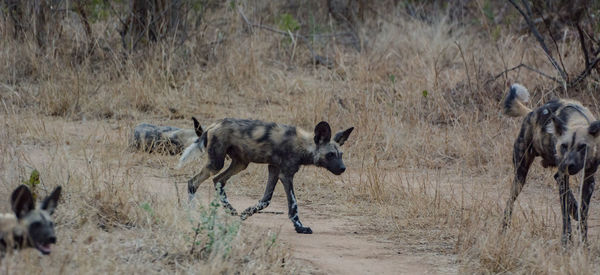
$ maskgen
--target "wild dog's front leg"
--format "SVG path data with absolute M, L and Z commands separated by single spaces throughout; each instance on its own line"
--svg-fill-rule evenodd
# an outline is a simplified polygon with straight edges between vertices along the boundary
M 269 171 L 266 189 L 262 199 L 254 206 L 249 207 L 243 211 L 240 217 L 243 220 L 263 209 L 269 206 L 273 193 L 274 189 L 279 178 L 279 168 L 273 165 L 268 165 L 268 171 Z
M 300 221 L 298 215 L 298 208 L 297 203 L 293 189 L 293 176 L 280 175 L 281 180 L 284 186 L 284 190 L 285 190 L 288 202 L 288 206 L 289 210 L 288 215 L 294 226 L 297 233 L 308 234 L 312 234 L 312 230 L 308 227 L 304 227 Z
M 554 176 L 559 186 L 560 201 L 561 207 L 561 212 L 563 224 L 562 236 L 561 241 L 565 247 L 571 238 L 571 223 L 569 213 L 569 195 L 570 191 L 569 186 L 569 179 L 568 175 L 563 173 L 559 171 Z
M 588 171 L 586 169 L 584 182 L 582 187 L 581 202 L 581 211 L 580 230 L 582 237 L 583 242 L 587 242 L 587 232 L 588 226 L 587 222 L 589 207 L 590 200 L 594 190 L 595 185 L 595 181 L 594 177 L 595 171 Z

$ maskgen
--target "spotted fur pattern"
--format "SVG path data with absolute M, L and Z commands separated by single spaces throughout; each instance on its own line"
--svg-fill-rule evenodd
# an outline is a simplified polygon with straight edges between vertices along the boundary
M 582 219 L 580 229 L 583 239 L 587 240 L 587 221 L 590 199 L 594 189 L 594 175 L 600 162 L 600 154 L 597 149 L 600 140 L 597 138 L 600 131 L 600 124 L 586 107 L 577 101 L 561 99 L 555 99 L 533 110 L 524 106 L 524 98 L 529 98 L 529 94 L 524 87 L 513 85 L 505 101 L 505 114 L 512 116 L 525 116 L 518 136 L 514 143 L 513 158 L 513 164 L 515 168 L 515 174 L 510 193 L 504 213 L 503 229 L 510 223 L 514 203 L 523 187 L 531 164 L 536 157 L 542 157 L 541 163 L 543 167 L 554 167 L 558 168 L 554 177 L 558 184 L 563 224 L 562 243 L 566 244 L 571 238 L 571 217 L 576 220 Z M 580 209 L 569 185 L 569 176 L 584 170 L 584 181 L 582 191 L 582 204 Z
M 17 249 L 32 247 L 44 254 L 50 254 L 52 244 L 56 243 L 56 239 L 53 221 L 51 217 L 57 205 L 61 190 L 60 185 L 44 200 L 40 207 L 36 208 L 33 196 L 30 191 L 24 184 L 13 191 L 11 198 L 11 204 L 14 213 L 0 214 L 0 255 L 4 256 L 8 252 Z
M 229 156 L 232 160 L 230 165 L 225 171 L 213 177 L 213 182 L 223 205 L 230 213 L 237 215 L 237 211 L 232 207 L 227 198 L 224 188 L 229 178 L 245 169 L 249 163 L 261 163 L 268 164 L 268 175 L 267 184 L 263 198 L 254 206 L 248 208 L 241 213 L 241 218 L 245 219 L 269 205 L 276 184 L 279 180 L 283 183 L 288 202 L 288 211 L 289 217 L 298 233 L 312 233 L 311 229 L 302 225 L 298 215 L 298 205 L 293 189 L 293 177 L 302 165 L 314 165 L 325 168 L 336 175 L 342 174 L 346 168 L 342 159 L 343 154 L 341 147 L 353 131 L 353 127 L 338 133 L 331 140 L 331 130 L 328 122 L 321 122 L 315 126 L 314 134 L 293 126 L 254 120 L 226 118 L 218 121 L 207 127 L 205 131 L 200 134 L 195 142 L 187 148 L 180 160 L 180 166 L 189 160 L 189 155 L 198 154 L 205 148 L 208 156 L 208 161 L 204 168 L 188 182 L 188 194 L 192 201 L 199 185 L 211 176 L 217 174 L 224 166 L 225 157 Z
M 193 143 L 197 138 L 197 132 L 202 132 L 199 122 L 195 118 L 191 118 L 194 120 L 194 129 L 185 129 L 169 126 L 158 126 L 146 123 L 139 124 L 134 128 L 133 135 L 132 145 L 135 149 L 145 151 L 150 153 L 154 152 L 163 153 L 174 155 L 182 153 L 184 149 Z

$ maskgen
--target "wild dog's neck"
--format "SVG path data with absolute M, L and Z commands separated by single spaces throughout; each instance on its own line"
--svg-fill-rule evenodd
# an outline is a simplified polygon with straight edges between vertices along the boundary
M 314 160 L 316 153 L 317 148 L 315 142 L 314 144 L 314 139 L 313 135 L 305 131 L 298 129 L 298 133 L 299 145 L 298 152 L 300 156 L 300 163 L 303 165 L 308 165 L 315 164 L 315 160 Z

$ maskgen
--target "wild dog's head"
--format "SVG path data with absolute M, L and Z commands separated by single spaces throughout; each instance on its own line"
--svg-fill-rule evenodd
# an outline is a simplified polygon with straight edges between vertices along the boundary
M 320 167 L 324 167 L 335 175 L 339 175 L 343 173 L 346 168 L 342 159 L 343 153 L 340 146 L 344 144 L 355 127 L 349 128 L 343 131 L 338 132 L 331 141 L 331 129 L 328 123 L 323 121 L 316 125 L 314 133 L 314 141 L 316 145 L 316 152 L 314 155 L 314 164 Z
M 559 161 L 559 170 L 569 174 L 570 175 L 574 175 L 581 171 L 586 166 L 595 165 L 598 159 L 597 152 L 597 145 L 600 144 L 600 139 L 597 139 L 600 134 L 600 121 L 593 122 L 593 123 L 586 127 L 574 127 L 571 129 L 566 128 L 564 124 L 561 124 L 555 120 L 555 125 L 557 136 L 556 148 L 557 158 Z
M 36 209 L 34 199 L 28 187 L 22 185 L 13 191 L 11 198 L 11 205 L 19 224 L 24 230 L 22 237 L 27 238 L 23 240 L 24 245 L 28 247 L 34 247 L 42 253 L 48 255 L 51 251 L 51 244 L 56 243 L 56 238 L 54 230 L 54 224 L 51 217 L 57 205 L 61 190 L 60 186 L 56 187 L 50 195 L 44 199 L 40 207 Z

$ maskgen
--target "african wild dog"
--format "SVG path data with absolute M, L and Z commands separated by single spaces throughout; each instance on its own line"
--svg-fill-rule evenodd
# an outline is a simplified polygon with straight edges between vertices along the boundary
M 193 155 L 197 155 L 206 148 L 208 156 L 208 161 L 204 168 L 188 182 L 188 190 L 191 201 L 199 185 L 208 178 L 218 172 L 223 168 L 226 155 L 230 157 L 232 161 L 229 167 L 223 172 L 213 178 L 214 185 L 221 198 L 222 205 L 234 215 L 238 215 L 236 211 L 230 204 L 227 199 L 224 188 L 229 178 L 245 169 L 249 163 L 267 163 L 269 172 L 266 189 L 263 198 L 254 206 L 242 211 L 241 218 L 244 219 L 265 208 L 269 205 L 275 187 L 278 180 L 282 180 L 288 201 L 289 215 L 297 233 L 312 234 L 312 229 L 303 226 L 299 219 L 297 211 L 297 204 L 293 189 L 293 177 L 302 165 L 314 165 L 325 168 L 336 175 L 342 174 L 346 168 L 342 159 L 343 154 L 340 148 L 348 138 L 354 127 L 337 133 L 331 141 L 331 130 L 329 124 L 323 121 L 317 124 L 313 134 L 292 126 L 261 121 L 226 118 L 218 121 L 207 128 L 205 132 L 199 133 L 199 138 L 185 150 L 180 160 L 180 166 L 188 160 Z
M 514 144 L 513 163 L 515 170 L 515 175 L 510 194 L 504 213 L 503 229 L 509 224 L 515 200 L 524 186 L 529 168 L 535 157 L 539 155 L 542 159 L 541 163 L 543 167 L 559 167 L 554 177 L 558 184 L 559 188 L 563 226 L 562 241 L 565 245 L 571 237 L 571 226 L 569 214 L 576 220 L 582 219 L 580 229 L 583 240 L 587 240 L 587 221 L 590 199 L 595 186 L 594 175 L 600 162 L 600 153 L 597 148 L 600 141 L 597 137 L 600 133 L 600 122 L 596 120 L 589 110 L 576 101 L 560 99 L 553 100 L 534 110 L 528 108 L 523 104 L 529 100 L 529 93 L 526 88 L 518 84 L 513 84 L 504 103 L 504 113 L 512 117 L 525 116 L 520 132 Z M 577 202 L 569 186 L 569 175 L 574 175 L 584 170 L 584 180 L 581 197 L 581 209 L 578 208 Z
M 8 251 L 15 249 L 34 247 L 44 254 L 50 254 L 51 250 L 51 244 L 56 243 L 56 237 L 54 231 L 54 225 L 51 217 L 57 205 L 61 191 L 61 186 L 56 187 L 50 195 L 46 197 L 40 207 L 36 209 L 34 199 L 28 187 L 21 185 L 12 192 L 11 199 L 11 205 L 14 213 L 6 214 L 0 214 L 0 254 L 3 255 Z
M 193 143 L 197 138 L 197 132 L 202 132 L 202 128 L 196 118 L 192 117 L 194 124 L 194 129 L 181 129 L 176 127 L 166 126 L 158 126 L 146 123 L 141 123 L 134 128 L 132 147 L 151 153 L 153 152 L 166 153 L 173 155 L 181 153 L 185 148 Z

